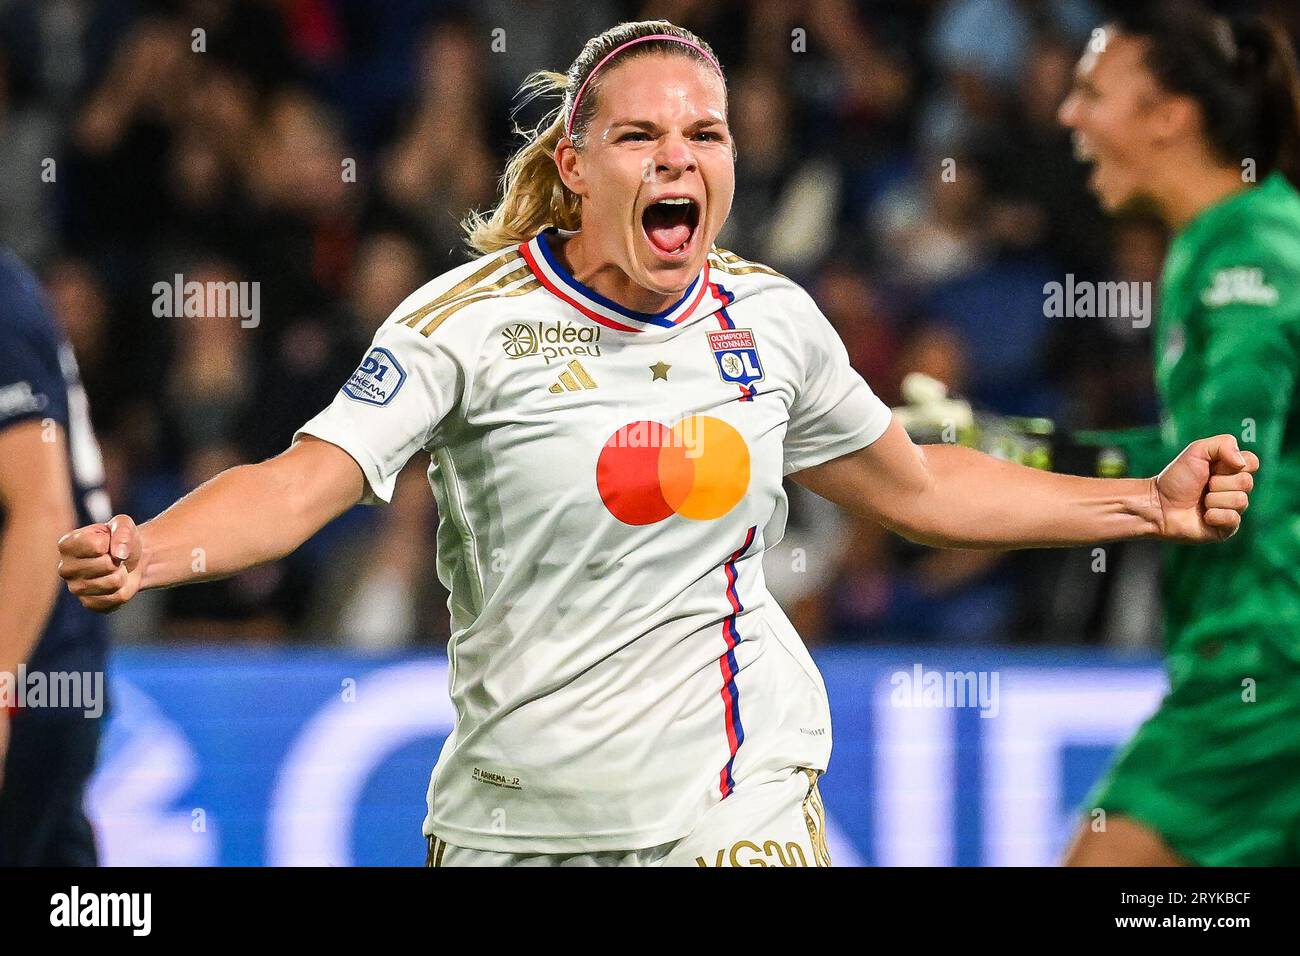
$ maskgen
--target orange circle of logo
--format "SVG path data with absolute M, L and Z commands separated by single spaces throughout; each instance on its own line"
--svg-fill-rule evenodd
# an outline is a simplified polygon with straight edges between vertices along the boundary
M 598 491 L 608 510 L 619 520 L 632 525 L 652 524 L 674 514 L 693 520 L 713 520 L 729 512 L 747 491 L 750 477 L 750 456 L 747 444 L 738 431 L 726 421 L 710 416 L 689 416 L 670 428 L 659 422 L 640 420 L 621 427 L 606 442 L 597 461 L 596 477 Z

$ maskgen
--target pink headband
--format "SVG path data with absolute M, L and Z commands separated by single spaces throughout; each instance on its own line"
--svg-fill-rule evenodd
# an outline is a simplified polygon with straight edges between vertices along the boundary
M 676 42 L 692 48 L 702 55 L 721 77 L 723 73 L 718 63 L 704 48 L 690 40 L 672 34 L 654 34 L 633 39 L 618 46 L 597 63 L 580 86 L 573 102 L 566 125 L 566 136 L 571 137 L 573 122 L 576 117 L 581 99 L 588 85 L 595 76 L 612 58 L 625 49 L 640 43 L 657 40 L 662 40 Z

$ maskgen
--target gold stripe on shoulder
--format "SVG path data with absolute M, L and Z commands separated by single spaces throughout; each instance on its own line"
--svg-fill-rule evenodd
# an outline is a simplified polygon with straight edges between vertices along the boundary
M 521 279 L 529 279 L 536 284 L 537 279 L 531 279 L 531 271 L 526 263 L 507 273 L 491 283 L 480 285 L 457 297 L 441 301 L 437 306 L 440 311 L 420 329 L 421 333 L 428 336 L 448 317 L 458 311 L 465 305 L 497 294 L 507 286 Z M 432 309 L 422 309 L 418 315 L 419 321 L 427 318 Z M 414 328 L 417 323 L 412 321 L 409 326 Z
M 479 288 L 448 305 L 419 330 L 422 335 L 429 336 L 448 318 L 467 306 L 486 299 L 511 297 L 525 294 L 542 287 L 537 278 L 529 278 L 521 284 L 507 291 L 501 291 L 505 286 L 531 272 L 526 265 L 488 286 Z
M 426 316 L 463 295 L 472 293 L 479 284 L 494 272 L 523 258 L 516 247 L 511 247 L 492 259 L 479 269 L 433 299 L 396 323 L 414 328 Z
M 744 259 L 734 253 L 720 247 L 714 246 L 709 255 L 710 263 L 716 268 L 728 274 L 737 275 L 756 273 L 761 273 L 781 278 L 787 277 L 765 265 Z

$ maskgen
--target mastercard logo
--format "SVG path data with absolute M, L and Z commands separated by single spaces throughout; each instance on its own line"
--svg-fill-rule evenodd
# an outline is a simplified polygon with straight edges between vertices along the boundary
M 738 431 L 724 420 L 709 416 L 691 416 L 670 427 L 658 422 L 641 420 L 622 426 L 606 442 L 598 459 L 596 473 L 597 488 L 604 504 L 616 518 L 629 525 L 653 524 L 675 514 L 694 520 L 712 520 L 728 513 L 747 492 L 750 476 L 750 456 L 748 446 Z

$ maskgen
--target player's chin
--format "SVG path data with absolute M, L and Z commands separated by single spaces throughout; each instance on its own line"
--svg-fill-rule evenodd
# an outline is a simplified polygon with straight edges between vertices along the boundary
M 1108 194 L 1099 194 L 1099 202 L 1106 213 L 1112 216 L 1139 215 L 1148 211 L 1144 200 L 1134 192 L 1113 192 Z
M 696 227 L 687 242 L 677 249 L 670 251 L 663 251 L 651 241 L 643 229 L 639 230 L 636 243 L 638 256 L 644 275 L 641 284 L 663 294 L 683 293 L 703 267 L 709 249 L 703 239 L 703 230 Z
M 1089 179 L 1089 188 L 1097 198 L 1099 203 L 1108 214 L 1118 215 L 1143 211 L 1143 201 L 1139 191 L 1122 170 L 1109 162 L 1098 162 L 1094 166 Z

